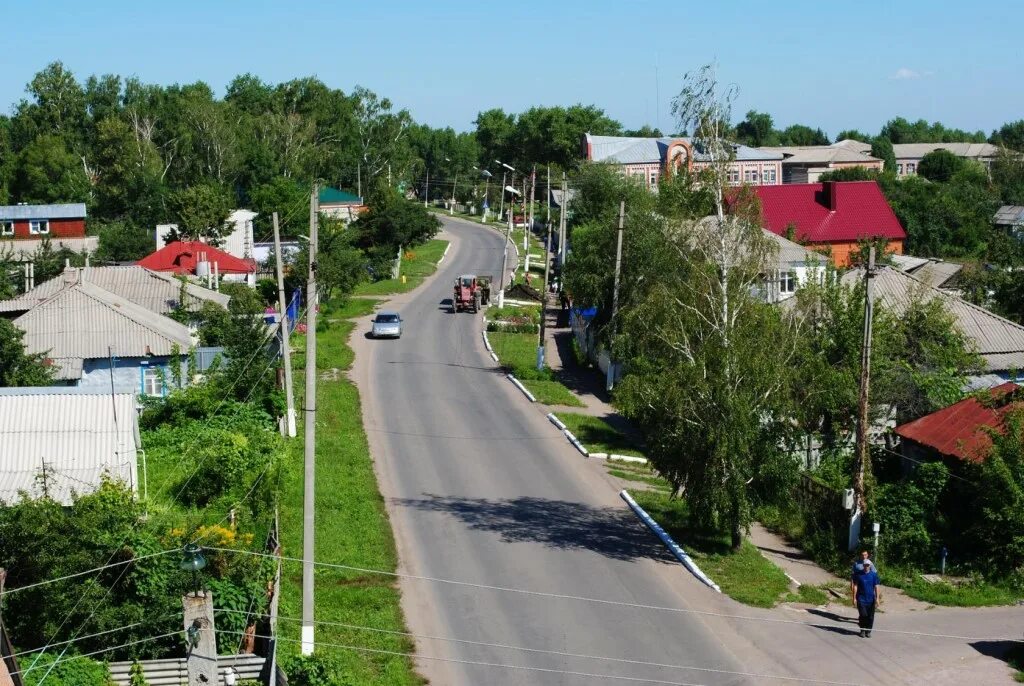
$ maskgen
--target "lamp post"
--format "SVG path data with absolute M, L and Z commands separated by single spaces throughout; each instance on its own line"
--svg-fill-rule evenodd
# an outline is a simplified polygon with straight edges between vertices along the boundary
M 198 598 L 200 589 L 198 574 L 206 566 L 207 562 L 198 545 L 190 543 L 183 547 L 183 556 L 179 564 L 179 568 L 187 572 L 191 572 L 193 577 L 193 594 Z
M 483 220 L 486 224 L 489 205 L 489 181 L 492 176 L 492 173 L 485 169 L 481 169 L 475 166 L 473 168 L 486 178 L 485 185 L 485 194 L 483 206 Z
M 198 545 L 191 543 L 184 546 L 179 568 L 183 571 L 192 573 L 194 591 L 183 596 L 183 625 L 188 643 L 188 650 L 186 662 L 189 686 L 200 686 L 217 683 L 217 653 L 214 617 L 213 594 L 205 591 L 200 595 L 199 572 L 206 567 L 207 561 Z

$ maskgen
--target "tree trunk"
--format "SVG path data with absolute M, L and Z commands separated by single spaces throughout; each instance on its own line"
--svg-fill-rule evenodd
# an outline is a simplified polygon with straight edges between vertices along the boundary
M 733 525 L 731 533 L 731 547 L 733 552 L 737 552 L 740 548 L 742 543 L 742 535 L 737 521 Z

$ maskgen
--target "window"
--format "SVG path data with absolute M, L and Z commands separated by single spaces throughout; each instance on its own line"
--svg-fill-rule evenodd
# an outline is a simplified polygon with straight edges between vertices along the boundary
M 739 172 L 737 168 L 733 167 L 729 167 L 727 174 L 727 179 L 729 184 L 738 184 L 740 179 Z
M 780 273 L 780 294 L 790 294 L 795 293 L 797 286 L 797 276 L 795 271 L 789 271 Z
M 751 183 L 757 183 L 758 179 L 758 173 L 756 169 L 744 169 L 744 182 Z
M 48 220 L 31 220 L 29 223 L 29 228 L 30 234 L 48 234 L 50 230 Z
M 912 163 L 908 163 L 907 166 L 907 173 L 908 175 L 917 173 L 916 172 L 916 164 Z
M 162 397 L 164 394 L 164 386 L 162 369 L 158 367 L 151 367 L 147 366 L 142 368 L 142 395 Z
M 765 167 L 763 171 L 763 182 L 766 184 L 775 184 L 777 178 L 776 169 L 773 167 Z
M 10 236 L 14 234 L 14 221 L 0 221 L 0 235 Z
M 658 180 L 658 176 L 659 176 L 657 171 L 651 171 L 649 179 L 650 179 L 650 186 L 653 187 L 657 186 Z
M 897 164 L 897 175 L 901 177 L 904 173 L 904 169 L 903 164 Z

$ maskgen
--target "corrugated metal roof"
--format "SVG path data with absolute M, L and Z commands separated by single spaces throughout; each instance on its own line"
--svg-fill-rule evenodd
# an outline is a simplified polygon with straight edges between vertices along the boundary
M 67 268 L 62 275 L 41 284 L 31 291 L 16 298 L 0 302 L 0 312 L 24 312 L 53 296 L 63 288 L 80 281 L 88 282 L 158 314 L 167 314 L 175 309 L 181 294 L 182 282 L 172 275 L 153 271 L 136 265 L 103 267 Z M 188 296 L 185 305 L 188 310 L 198 310 L 204 302 L 213 302 L 226 307 L 230 299 L 227 295 L 186 282 L 185 288 Z
M 107 358 L 109 345 L 116 357 L 168 356 L 176 345 L 185 353 L 194 345 L 189 328 L 169 318 L 152 312 L 139 305 L 86 282 L 69 286 L 14 320 L 14 324 L 25 332 L 24 343 L 27 352 L 44 354 L 53 360 Z
M 915 158 L 921 158 L 933 151 L 941 149 L 947 150 L 960 157 L 975 159 L 979 158 L 996 157 L 1000 151 L 997 146 L 987 143 L 910 143 L 906 144 L 894 144 L 893 148 L 896 159 Z
M 795 226 L 797 239 L 813 243 L 856 241 L 865 238 L 880 236 L 891 239 L 906 239 L 906 233 L 875 181 L 853 181 L 804 184 L 791 184 L 768 186 L 755 186 L 754 190 L 761 202 L 762 216 L 765 227 L 783 236 L 791 224 Z M 829 207 L 829 183 L 834 191 L 834 209 Z
M 945 284 L 958 274 L 963 268 L 962 264 L 936 260 L 911 271 L 914 277 L 935 288 L 943 288 Z
M 1017 392 L 1020 388 L 1016 383 L 1008 382 L 982 393 L 987 398 L 985 403 L 979 402 L 978 398 L 971 397 L 930 414 L 894 428 L 897 435 L 933 449 L 941 454 L 975 462 L 983 460 L 987 455 L 993 443 L 985 428 L 1002 429 L 1004 416 L 1012 409 L 1022 407 Z
M 827 261 L 827 257 L 765 229 L 761 230 L 778 245 L 778 252 L 777 256 L 780 267 L 790 267 L 796 265 L 819 264 L 823 266 Z
M 1024 224 L 1024 206 L 1018 206 L 1004 205 L 994 214 L 993 223 L 997 225 L 1015 226 L 1020 224 Z
M 28 259 L 46 242 L 55 250 L 66 248 L 77 253 L 85 252 L 90 253 L 96 251 L 98 247 L 98 236 L 87 236 L 85 237 L 65 238 L 27 239 L 0 239 L 0 255 L 8 259 L 18 261 L 24 261 Z
M 70 203 L 68 204 L 56 204 L 0 206 L 0 220 L 62 219 L 86 218 L 86 205 L 82 203 Z
M 869 154 L 872 148 L 871 144 L 853 139 L 844 139 L 831 144 L 835 147 L 843 147 L 864 154 Z
M 216 264 L 221 274 L 247 274 L 255 272 L 257 268 L 254 260 L 238 258 L 224 251 L 199 241 L 176 241 L 157 250 L 139 261 L 138 265 L 156 271 L 184 274 L 195 274 L 197 264 L 202 255 L 212 264 Z
M 927 302 L 938 297 L 955 319 L 960 330 L 975 345 L 977 353 L 983 358 L 989 371 L 1024 369 L 1024 327 L 955 296 L 932 287 L 911 275 L 890 267 L 880 267 L 873 283 L 875 298 L 897 314 L 904 312 L 908 306 L 920 299 Z M 853 269 L 842 276 L 842 284 L 852 286 L 863 279 L 863 269 Z
M 693 146 L 694 161 L 707 161 L 708 157 L 687 137 L 665 137 L 659 138 L 596 136 L 587 134 L 591 160 L 597 162 L 611 162 L 621 164 L 635 164 L 664 163 L 667 149 L 673 142 L 684 141 Z M 737 144 L 734 147 L 736 161 L 777 161 L 783 158 L 782 154 Z
M 55 500 L 66 505 L 71 503 L 72 491 L 83 493 L 94 491 L 104 474 L 123 481 L 137 491 L 137 454 L 139 438 L 135 397 L 131 394 L 98 393 L 87 388 L 0 388 L 0 500 L 9 503 L 17 500 L 19 491 L 26 491 L 35 498 L 44 495 L 40 477 L 45 464 L 46 492 Z M 116 428 L 114 418 L 115 407 L 117 419 Z
M 895 266 L 904 271 L 912 271 L 930 262 L 930 258 L 917 257 L 906 255 L 893 254 L 888 256 Z

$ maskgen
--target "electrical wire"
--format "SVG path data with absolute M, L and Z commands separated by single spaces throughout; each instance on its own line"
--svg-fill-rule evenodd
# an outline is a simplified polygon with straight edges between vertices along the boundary
M 536 597 L 585 602 L 611 606 L 730 619 L 777 624 L 795 625 L 811 628 L 832 627 L 828 625 L 769 617 L 762 617 L 715 612 L 711 611 L 643 604 L 590 597 L 499 586 L 358 567 L 342 564 L 313 561 L 314 566 L 340 569 L 362 573 L 458 586 L 486 590 L 504 592 Z M 1017 641 L 1018 637 L 988 637 L 966 636 L 886 629 L 876 629 L 875 633 L 885 633 L 930 638 L 938 638 L 969 641 Z M 305 562 L 302 558 L 291 557 L 238 549 L 218 547 L 207 547 L 207 549 L 222 552 L 230 552 L 277 559 L 292 562 Z
M 49 644 L 53 647 L 68 643 L 72 643 L 114 633 L 143 625 L 143 622 L 137 622 L 131 624 L 83 636 L 67 641 L 60 642 Z M 41 651 L 40 648 L 13 653 L 11 656 L 16 657 L 32 654 Z
M 320 620 L 314 620 L 313 624 L 406 637 L 424 640 L 435 640 L 484 647 L 580 659 L 586 659 L 667 669 L 696 671 L 795 682 L 828 684 L 840 686 L 861 686 L 856 682 L 844 682 L 778 675 L 771 675 L 718 669 L 689 665 L 666 664 L 646 661 L 532 648 L 512 645 L 426 635 L 420 635 L 409 632 L 391 630 Z M 241 611 L 218 608 L 214 612 L 234 614 L 242 614 Z M 301 623 L 303 619 L 278 616 L 278 620 Z
M 74 578 L 87 575 L 107 569 L 140 561 L 172 553 L 179 552 L 175 549 L 145 555 L 119 562 L 108 564 L 88 570 L 26 585 L 4 590 L 0 595 L 5 596 L 26 590 L 47 585 Z
M 51 668 L 59 664 L 112 651 L 173 636 L 181 633 L 181 629 L 171 632 L 143 639 L 139 639 L 124 643 L 116 646 L 106 647 L 102 649 L 86 653 L 78 654 L 65 658 L 58 659 L 51 664 Z M 36 668 L 30 665 L 28 668 L 11 672 L 12 676 L 18 674 L 26 674 Z M 36 684 L 39 686 L 42 684 L 42 679 Z

